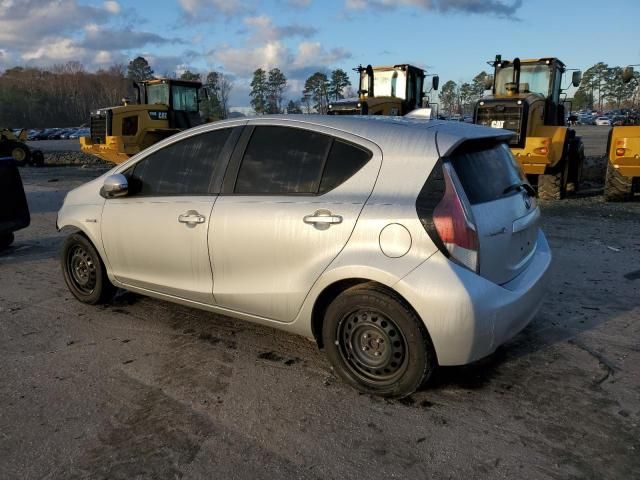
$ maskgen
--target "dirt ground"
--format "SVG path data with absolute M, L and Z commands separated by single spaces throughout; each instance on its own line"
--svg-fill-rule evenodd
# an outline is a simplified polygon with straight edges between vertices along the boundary
M 544 229 L 554 252 L 552 281 L 544 305 L 531 325 L 493 355 L 471 366 L 442 369 L 429 387 L 398 403 L 359 394 L 335 378 L 324 355 L 305 339 L 239 321 L 123 292 L 109 306 L 93 307 L 80 304 L 66 291 L 57 256 L 63 236 L 55 231 L 55 216 L 66 191 L 104 172 L 104 166 L 31 168 L 22 169 L 32 214 L 32 226 L 18 233 L 14 247 L 0 254 L 0 479 L 264 478 L 450 478 L 623 479 L 640 478 L 640 203 L 605 204 L 599 195 L 542 204 Z

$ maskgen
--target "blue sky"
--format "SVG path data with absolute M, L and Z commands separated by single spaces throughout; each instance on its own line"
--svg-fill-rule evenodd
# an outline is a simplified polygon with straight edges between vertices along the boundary
M 484 63 L 500 52 L 505 58 L 520 57 L 558 56 L 570 67 L 585 69 L 599 60 L 614 66 L 640 63 L 640 46 L 637 23 L 640 16 L 640 2 L 636 0 L 595 1 L 504 0 L 95 0 L 0 0 L 0 69 L 19 64 L 46 65 L 77 59 L 92 70 L 114 63 L 126 63 L 137 55 L 145 56 L 157 74 L 170 74 L 187 68 L 201 72 L 216 70 L 224 72 L 235 81 L 230 103 L 235 106 L 247 105 L 250 74 L 257 67 L 280 67 L 290 80 L 289 98 L 296 100 L 300 97 L 304 79 L 313 72 L 342 68 L 354 75 L 351 69 L 359 64 L 414 63 L 440 75 L 441 80 L 468 81 L 478 72 L 489 67 Z

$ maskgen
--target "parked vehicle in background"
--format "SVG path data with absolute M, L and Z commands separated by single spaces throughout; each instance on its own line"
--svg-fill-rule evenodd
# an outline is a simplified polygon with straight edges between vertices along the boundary
M 314 339 L 325 350 L 338 375 L 361 391 L 391 397 L 408 396 L 432 375 L 437 366 L 466 364 L 490 354 L 519 331 L 533 318 L 542 300 L 551 258 L 549 247 L 540 227 L 540 212 L 533 192 L 506 144 L 512 132 L 453 122 L 429 121 L 388 117 L 295 115 L 225 121 L 194 128 L 163 140 L 97 179 L 69 192 L 58 214 L 57 227 L 78 229 L 64 241 L 61 258 L 64 279 L 73 296 L 90 305 L 108 300 L 115 287 L 275 327 Z
M 533 183 L 537 183 L 538 194 L 541 199 L 562 199 L 572 186 L 574 191 L 578 189 L 584 160 L 584 148 L 581 138 L 577 136 L 575 130 L 567 127 L 565 119 L 565 107 L 561 96 L 563 79 L 566 68 L 563 62 L 556 58 L 545 58 L 507 61 L 496 55 L 495 61 L 491 62 L 494 67 L 494 76 L 485 86 L 492 89 L 492 93 L 479 99 L 475 106 L 474 123 L 494 128 L 504 128 L 515 132 L 510 143 L 512 152 Z M 576 87 L 580 84 L 581 72 L 574 71 L 570 82 Z
M 630 200 L 636 192 L 640 192 L 640 125 L 632 126 L 614 126 L 610 131 L 607 149 L 608 158 L 604 192 L 605 201 L 621 201 Z M 628 67 L 623 70 L 622 78 L 623 82 L 628 83 L 635 79 L 633 67 Z M 633 125 L 637 121 L 637 117 L 629 118 L 629 123 Z
M 13 158 L 4 156 L 0 153 L 0 250 L 4 249 L 13 243 L 14 239 L 14 232 L 27 227 L 30 223 L 30 215 L 22 182 L 17 164 Z
M 611 121 L 608 117 L 602 116 L 596 118 L 595 123 L 596 126 L 611 126 Z
M 79 128 L 73 132 L 68 135 L 69 140 L 70 139 L 77 139 L 83 136 L 87 136 L 90 135 L 90 129 L 88 128 Z

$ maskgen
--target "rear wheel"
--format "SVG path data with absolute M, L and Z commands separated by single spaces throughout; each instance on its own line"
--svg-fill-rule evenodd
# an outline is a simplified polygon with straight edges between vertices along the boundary
M 77 233 L 68 236 L 63 245 L 61 259 L 62 268 L 65 281 L 70 291 L 79 301 L 89 304 L 103 303 L 111 299 L 115 292 L 115 288 L 108 279 L 105 267 L 96 249 L 85 236 Z
M 337 297 L 328 307 L 323 326 L 323 339 L 327 354 L 337 374 L 354 387 L 362 392 L 395 398 L 400 398 L 411 394 L 427 380 L 437 366 L 435 354 L 431 341 L 421 321 L 402 299 L 375 284 L 366 284 L 348 289 Z
M 615 168 L 610 161 L 608 161 L 606 175 L 604 191 L 604 197 L 606 201 L 618 202 L 627 200 L 631 198 L 633 191 L 633 177 L 627 177 L 621 174 L 618 169 Z

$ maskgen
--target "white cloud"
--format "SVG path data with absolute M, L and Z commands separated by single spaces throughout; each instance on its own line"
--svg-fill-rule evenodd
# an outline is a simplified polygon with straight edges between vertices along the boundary
M 83 48 L 79 47 L 69 38 L 59 38 L 46 44 L 24 52 L 22 55 L 22 59 L 26 61 L 35 60 L 44 60 L 56 62 L 64 62 L 72 60 L 76 60 L 84 56 L 85 52 Z
M 111 0 L 109 1 L 105 1 L 104 4 L 105 10 L 106 10 L 110 13 L 115 14 L 119 14 L 121 10 L 120 4 L 116 1 Z

